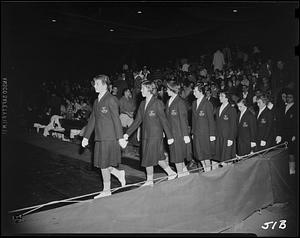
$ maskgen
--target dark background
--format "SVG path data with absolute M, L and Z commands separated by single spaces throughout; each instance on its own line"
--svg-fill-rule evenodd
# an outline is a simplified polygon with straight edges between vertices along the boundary
M 42 81 L 85 80 L 89 81 L 96 74 L 103 73 L 108 74 L 121 71 L 122 65 L 126 63 L 131 67 L 132 63 L 136 62 L 138 67 L 145 65 L 152 66 L 166 65 L 169 61 L 184 57 L 197 60 L 203 55 L 212 56 L 218 46 L 223 48 L 227 43 L 233 50 L 237 44 L 250 53 L 252 46 L 258 45 L 264 54 L 275 60 L 282 59 L 290 61 L 295 59 L 295 48 L 298 44 L 298 20 L 295 15 L 298 7 L 298 2 L 275 2 L 253 3 L 249 2 L 189 3 L 180 2 L 176 3 L 150 3 L 145 1 L 137 3 L 65 2 L 1 2 L 1 67 L 2 77 L 7 77 L 10 104 L 16 94 L 20 94 L 22 90 L 31 91 Z M 143 14 L 137 14 L 137 10 L 142 10 Z M 238 12 L 234 14 L 233 10 L 237 8 Z M 109 31 L 114 28 L 114 32 Z

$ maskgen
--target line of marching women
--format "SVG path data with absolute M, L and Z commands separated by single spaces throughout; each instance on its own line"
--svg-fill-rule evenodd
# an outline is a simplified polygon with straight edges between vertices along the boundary
M 95 77 L 92 83 L 98 96 L 94 103 L 93 108 L 82 143 L 83 148 L 87 145 L 92 132 L 95 131 L 95 141 L 94 166 L 101 169 L 103 180 L 103 191 L 94 198 L 98 198 L 111 195 L 110 186 L 110 178 L 111 174 L 118 178 L 122 186 L 126 186 L 125 172 L 115 168 L 121 161 L 121 149 L 126 147 L 130 136 L 139 128 L 141 128 L 141 166 L 145 167 L 147 180 L 142 186 L 153 185 L 154 166 L 158 165 L 168 174 L 168 181 L 189 174 L 185 163 L 193 159 L 201 162 L 205 172 L 220 166 L 226 166 L 231 159 L 258 151 L 262 150 L 284 141 L 288 141 L 290 156 L 290 168 L 295 173 L 296 135 L 297 115 L 294 103 L 294 93 L 290 90 L 287 94 L 287 102 L 285 110 L 278 111 L 269 106 L 268 99 L 266 95 L 260 95 L 257 99 L 258 112 L 254 113 L 248 108 L 247 101 L 242 98 L 233 104 L 229 93 L 225 91 L 219 91 L 219 99 L 221 104 L 215 111 L 212 103 L 207 99 L 205 88 L 202 84 L 196 84 L 193 89 L 193 93 L 196 99 L 192 104 L 192 115 L 191 126 L 188 121 L 188 109 L 185 101 L 179 96 L 180 86 L 174 81 L 168 81 L 165 86 L 169 98 L 165 104 L 156 96 L 157 88 L 154 82 L 146 80 L 141 83 L 141 93 L 145 99 L 140 103 L 137 113 L 133 122 L 123 135 L 122 125 L 119 118 L 118 103 L 115 98 L 107 89 L 109 82 L 109 78 L 103 74 Z M 165 155 L 166 149 L 169 153 L 171 162 L 175 164 L 176 172 L 170 167 Z

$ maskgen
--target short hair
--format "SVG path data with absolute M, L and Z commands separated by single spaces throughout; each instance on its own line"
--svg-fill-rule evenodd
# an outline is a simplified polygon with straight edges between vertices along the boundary
M 260 95 L 257 97 L 257 100 L 263 100 L 261 101 L 265 104 L 268 104 L 269 100 L 268 96 L 264 93 Z
M 228 100 L 231 100 L 231 93 L 226 90 L 220 90 L 219 92 L 219 96 L 220 94 L 224 94 Z
M 98 75 L 94 77 L 92 82 L 91 82 L 94 87 L 94 83 L 98 80 L 99 80 L 103 83 L 101 84 L 105 84 L 107 85 L 111 84 L 111 83 L 108 76 L 103 74 L 99 74 L 101 75 Z
M 149 80 L 146 80 L 142 82 L 141 85 L 141 86 L 145 86 L 149 91 L 151 94 L 155 94 L 157 88 L 155 83 Z
M 196 84 L 195 87 L 196 88 L 197 88 L 200 93 L 201 91 L 204 96 L 205 94 L 205 85 L 202 85 L 204 84 L 200 82 Z
M 244 98 L 239 98 L 237 101 L 237 105 L 238 103 L 242 103 L 247 107 L 249 107 L 249 105 L 248 101 Z
M 176 94 L 178 94 L 180 90 L 180 86 L 177 82 L 172 80 L 173 81 L 168 81 L 166 84 L 166 85 L 168 89 Z

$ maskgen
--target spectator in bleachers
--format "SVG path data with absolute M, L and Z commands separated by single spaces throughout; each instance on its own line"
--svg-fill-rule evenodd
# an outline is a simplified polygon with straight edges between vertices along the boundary
M 205 92 L 206 96 L 206 99 L 213 105 L 213 109 L 214 119 L 216 114 L 216 110 L 220 105 L 220 101 L 216 98 L 212 96 L 211 92 L 211 88 L 209 86 Z
M 278 94 L 280 94 L 281 90 L 285 87 L 290 80 L 290 76 L 288 71 L 286 68 L 285 64 L 282 60 L 278 60 L 280 61 L 277 61 L 276 66 L 273 72 L 272 77 L 272 87 L 275 98 L 277 98 Z
M 123 90 L 123 95 L 121 99 L 119 100 L 120 110 L 120 118 L 123 129 L 124 132 L 131 124 L 132 124 L 135 110 L 136 110 L 135 102 L 133 101 L 131 92 L 129 88 L 127 88 Z
M 116 96 L 113 92 L 113 96 L 114 94 L 119 100 L 122 96 L 122 93 L 124 89 L 129 88 L 128 81 L 127 81 L 125 73 L 123 73 L 122 72 L 121 77 L 117 78 L 119 79 L 115 81 L 113 85 L 113 89 L 115 87 L 117 87 L 117 91 Z
M 119 90 L 117 86 L 113 85 L 111 87 L 111 93 L 112 95 L 117 97 Z
M 214 71 L 219 70 L 223 70 L 224 64 L 225 66 L 225 61 L 224 56 L 220 49 L 216 49 L 218 50 L 214 53 L 213 58 L 212 64 Z

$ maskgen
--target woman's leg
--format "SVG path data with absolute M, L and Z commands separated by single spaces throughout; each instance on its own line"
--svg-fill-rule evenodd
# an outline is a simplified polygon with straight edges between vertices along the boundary
M 158 161 L 158 163 L 165 171 L 168 175 L 169 176 L 168 179 L 169 180 L 175 179 L 177 175 L 176 172 L 174 172 L 166 162 L 165 160 L 162 160 Z
M 211 171 L 211 167 L 212 165 L 210 160 L 205 160 L 203 161 L 202 162 L 204 167 L 204 171 L 206 172 Z
M 125 170 L 119 170 L 113 167 L 110 167 L 108 168 L 110 173 L 116 177 L 117 177 L 117 178 L 120 182 L 122 187 L 124 187 L 126 185 L 125 174 Z
M 211 162 L 212 164 L 212 170 L 216 169 L 217 167 L 218 169 L 218 164 L 220 163 L 217 162 L 212 160 Z
M 146 171 L 147 181 L 141 186 L 146 186 L 151 185 L 152 187 L 153 183 L 153 170 L 154 172 L 153 166 L 148 166 L 150 167 L 146 167 Z
M 110 196 L 111 194 L 111 185 L 110 172 L 108 168 L 104 168 L 106 169 L 101 169 L 103 181 L 103 191 L 98 195 L 93 198 L 95 199 L 103 197 Z

